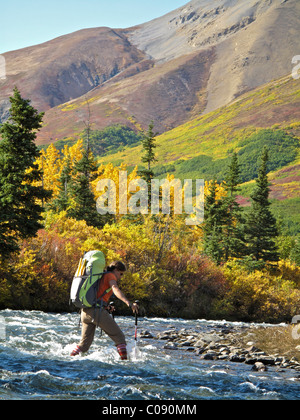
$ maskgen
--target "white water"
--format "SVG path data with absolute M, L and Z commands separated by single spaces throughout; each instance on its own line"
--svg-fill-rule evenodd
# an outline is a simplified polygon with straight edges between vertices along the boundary
M 204 361 L 192 353 L 177 351 L 168 351 L 163 349 L 164 342 L 157 340 L 139 339 L 136 352 L 134 338 L 134 317 L 121 317 L 116 319 L 127 337 L 130 356 L 130 361 L 120 361 L 116 350 L 109 338 L 104 334 L 100 338 L 100 331 L 96 333 L 94 343 L 89 353 L 83 357 L 71 358 L 70 353 L 80 338 L 80 332 L 77 327 L 79 318 L 77 314 L 46 314 L 41 312 L 15 311 L 0 311 L 0 316 L 5 325 L 5 337 L 0 338 L 0 399 L 82 399 L 117 400 L 154 400 L 249 399 L 299 399 L 300 389 L 299 373 L 291 371 L 277 372 L 274 368 L 264 373 L 252 373 L 250 365 Z M 152 318 L 139 319 L 139 330 L 146 329 L 155 334 L 171 327 L 192 329 L 199 331 L 213 331 L 221 322 L 192 321 Z

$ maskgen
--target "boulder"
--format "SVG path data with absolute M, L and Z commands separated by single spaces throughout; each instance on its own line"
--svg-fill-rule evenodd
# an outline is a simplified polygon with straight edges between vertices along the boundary
M 267 371 L 267 367 L 262 363 L 261 362 L 257 362 L 253 365 L 252 370 L 253 371 L 259 372 L 263 372 Z

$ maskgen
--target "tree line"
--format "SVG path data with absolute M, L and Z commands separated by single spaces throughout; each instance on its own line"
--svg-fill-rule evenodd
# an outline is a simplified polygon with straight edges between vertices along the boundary
M 252 206 L 250 210 L 245 214 L 237 201 L 238 187 L 240 183 L 238 158 L 235 152 L 232 158 L 224 184 L 225 195 L 217 199 L 217 182 L 213 181 L 210 186 L 205 202 L 205 222 L 203 227 L 204 235 L 204 252 L 219 264 L 227 261 L 231 258 L 249 258 L 255 261 L 271 262 L 275 262 L 279 260 L 279 255 L 275 240 L 279 234 L 276 220 L 270 209 L 269 195 L 270 191 L 268 177 L 268 149 L 264 148 L 261 158 L 261 162 L 255 187 L 251 195 Z

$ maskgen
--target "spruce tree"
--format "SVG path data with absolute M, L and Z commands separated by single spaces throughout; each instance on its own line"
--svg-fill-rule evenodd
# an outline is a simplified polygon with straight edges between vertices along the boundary
M 154 175 L 151 165 L 157 161 L 155 154 L 155 150 L 157 146 L 155 138 L 157 134 L 153 132 L 154 125 L 153 120 L 149 126 L 147 134 L 144 134 L 142 142 L 143 150 L 144 152 L 142 156 L 142 162 L 147 164 L 147 168 L 142 170 L 138 171 L 138 175 L 146 181 L 148 186 L 148 203 L 149 211 L 151 208 L 151 180 L 153 179 Z M 160 199 L 160 193 L 157 198 Z
M 157 161 L 156 157 L 155 156 L 155 150 L 157 146 L 156 143 L 155 138 L 157 134 L 153 133 L 154 124 L 152 121 L 149 126 L 147 134 L 144 134 L 144 138 L 143 138 L 142 142 L 144 153 L 142 157 L 142 162 L 147 164 L 147 169 L 146 169 L 139 171 L 139 174 L 143 177 L 141 178 L 145 179 L 149 186 L 151 185 L 151 180 L 154 176 L 153 171 L 151 167 L 151 164 Z
M 222 228 L 223 236 L 224 258 L 225 262 L 231 257 L 239 257 L 244 255 L 245 251 L 245 246 L 243 232 L 243 221 L 241 208 L 236 200 L 237 194 L 239 190 L 238 186 L 240 182 L 240 171 L 237 154 L 234 152 L 225 180 L 224 187 L 227 193 L 226 197 L 222 199 L 223 217 L 223 230 Z
M 30 100 L 26 100 L 22 98 L 20 93 L 16 87 L 13 95 L 10 99 L 11 106 L 9 120 L 2 125 L 0 129 L 2 140 L 0 143 L 0 254 L 3 259 L 8 257 L 12 253 L 19 250 L 18 240 L 33 237 L 42 226 L 41 222 L 42 218 L 41 214 L 43 210 L 42 203 L 46 202 L 51 196 L 51 192 L 47 191 L 41 186 L 33 186 L 33 183 L 42 182 L 42 173 L 34 163 L 40 154 L 35 144 L 36 132 L 41 128 L 43 115 L 30 105 Z
M 204 235 L 204 250 L 205 254 L 212 258 L 217 264 L 221 264 L 223 257 L 223 249 L 222 241 L 223 237 L 222 232 L 223 215 L 222 202 L 216 198 L 217 188 L 217 183 L 214 179 L 209 188 L 208 194 L 205 198 L 204 209 L 204 222 L 202 226 L 202 230 Z
M 295 237 L 295 242 L 290 254 L 290 260 L 299 266 L 300 266 L 300 237 L 299 235 L 296 239 Z
M 97 212 L 96 204 L 96 200 L 91 188 L 90 182 L 96 178 L 97 166 L 93 156 L 89 151 L 89 147 L 88 146 L 81 160 L 76 163 L 73 172 L 68 192 L 70 195 L 72 206 L 67 209 L 68 216 L 80 220 L 85 220 L 88 225 L 96 227 L 102 227 L 107 220 Z
M 274 240 L 278 235 L 276 220 L 270 210 L 270 206 L 269 195 L 270 191 L 267 173 L 268 173 L 267 166 L 269 157 L 267 148 L 264 148 L 261 159 L 261 164 L 259 170 L 258 177 L 256 181 L 256 187 L 251 195 L 252 207 L 248 215 L 245 226 L 245 230 L 248 254 L 254 257 L 257 261 L 261 260 L 266 261 L 278 261 L 279 255 Z
M 225 181 L 222 185 L 227 195 L 217 200 L 216 196 L 217 188 L 217 182 L 213 181 L 209 189 L 205 202 L 205 220 L 202 228 L 204 233 L 204 252 L 208 255 L 218 264 L 225 262 L 231 257 L 236 257 L 243 256 L 245 252 L 245 247 L 243 233 L 242 214 L 241 209 L 236 200 L 238 189 L 240 171 L 238 161 L 237 155 L 235 152 L 228 170 Z
M 61 172 L 59 180 L 60 183 L 58 196 L 50 203 L 49 208 L 57 212 L 67 211 L 71 204 L 70 201 L 70 188 L 72 176 L 71 171 L 72 173 L 70 158 L 68 158 Z

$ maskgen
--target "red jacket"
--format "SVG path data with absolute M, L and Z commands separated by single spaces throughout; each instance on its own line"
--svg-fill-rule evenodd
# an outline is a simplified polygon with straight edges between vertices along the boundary
M 102 297 L 103 302 L 109 303 L 109 301 L 113 293 L 113 292 L 109 283 L 112 280 L 118 281 L 117 280 L 116 276 L 113 273 L 109 272 L 105 274 L 104 274 L 100 282 L 99 283 L 99 287 L 97 295 L 97 299 L 100 299 L 101 297 L 105 292 L 105 291 L 109 291 Z

